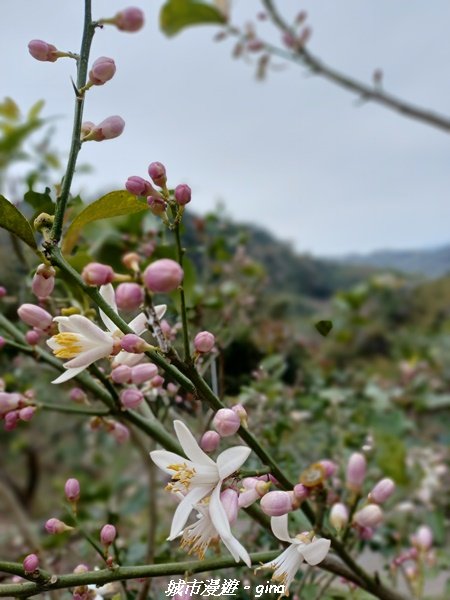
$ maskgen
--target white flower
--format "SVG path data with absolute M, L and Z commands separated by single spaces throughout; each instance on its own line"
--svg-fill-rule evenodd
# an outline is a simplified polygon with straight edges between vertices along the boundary
M 277 517 L 272 517 L 271 522 L 271 527 L 274 534 L 281 541 L 289 542 L 290 546 L 285 550 L 274 560 L 259 567 L 259 569 L 266 568 L 270 568 L 274 569 L 272 580 L 279 581 L 285 586 L 285 595 L 288 595 L 288 589 L 303 561 L 306 561 L 309 565 L 314 566 L 322 562 L 329 552 L 331 542 L 329 539 L 313 537 L 312 541 L 307 534 L 301 534 L 292 539 L 289 535 L 288 528 L 288 514 Z
M 169 540 L 173 540 L 181 533 L 192 510 L 200 501 L 209 496 L 208 511 L 210 520 L 217 533 L 231 553 L 237 562 L 241 557 L 247 565 L 251 564 L 248 554 L 239 542 L 233 537 L 225 510 L 220 499 L 221 488 L 224 480 L 241 467 L 250 454 L 250 449 L 244 446 L 239 446 L 227 449 L 220 454 L 215 462 L 200 448 L 192 434 L 183 422 L 176 420 L 174 424 L 175 431 L 180 444 L 188 459 L 171 452 L 163 450 L 157 450 L 150 453 L 152 459 L 158 467 L 172 476 L 172 482 L 168 484 L 167 489 L 172 492 L 184 495 L 173 516 Z M 204 538 L 209 531 L 210 523 L 204 520 L 200 527 Z
M 219 525 L 222 535 L 217 529 L 210 513 L 210 505 L 201 503 L 195 506 L 197 512 L 197 521 L 185 528 L 182 534 L 181 545 L 182 548 L 188 548 L 188 554 L 195 553 L 202 561 L 206 551 L 211 543 L 218 543 L 220 538 L 238 563 L 241 558 L 250 568 L 251 564 L 250 557 L 245 549 L 235 537 L 231 533 L 228 517 L 226 514 L 220 516 L 219 520 L 222 525 Z M 216 523 L 218 518 L 215 518 Z
M 70 359 L 63 365 L 66 371 L 51 383 L 57 384 L 62 383 L 74 377 L 97 360 L 110 356 L 118 348 L 120 339 L 123 335 L 104 312 L 100 310 L 100 316 L 108 331 L 104 331 L 89 319 L 81 315 L 75 315 L 55 317 L 54 321 L 58 323 L 59 333 L 48 340 L 47 343 L 57 358 Z M 143 354 L 133 354 L 120 351 L 114 359 L 117 364 L 124 363 L 130 366 L 139 362 L 142 358 Z M 129 327 L 139 336 L 146 330 L 147 319 L 144 313 L 141 313 L 129 323 Z M 106 302 L 117 312 L 113 286 L 109 284 L 100 288 L 100 293 Z M 155 307 L 160 319 L 165 311 L 165 305 Z

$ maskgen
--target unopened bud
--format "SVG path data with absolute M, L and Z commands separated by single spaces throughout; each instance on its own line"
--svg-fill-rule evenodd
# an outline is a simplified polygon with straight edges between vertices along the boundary
M 120 384 L 125 384 L 131 382 L 131 368 L 127 365 L 123 364 L 114 368 L 111 373 L 111 378 L 115 383 Z
M 113 427 L 111 431 L 112 434 L 118 443 L 122 444 L 128 441 L 130 437 L 130 432 L 129 430 L 126 426 L 121 423 L 117 422 L 115 422 Z
M 159 162 L 152 162 L 148 168 L 148 172 L 153 182 L 160 187 L 165 187 L 167 179 L 165 166 Z
M 154 195 L 147 196 L 147 203 L 152 213 L 157 216 L 161 216 L 166 212 L 167 204 L 164 199 L 158 196 Z
M 55 269 L 50 266 L 45 264 L 41 264 L 37 269 L 32 282 L 32 290 L 35 295 L 40 299 L 45 299 L 50 296 L 54 288 L 55 282 Z
M 240 422 L 243 427 L 247 427 L 248 426 L 247 417 L 248 417 L 247 412 L 243 406 L 242 404 L 237 404 L 230 408 L 236 413 L 240 420 Z
M 85 393 L 81 388 L 75 387 L 70 390 L 69 395 L 70 400 L 77 403 L 82 404 L 86 403 L 87 397 Z
M 138 354 L 142 353 L 149 349 L 149 344 L 139 336 L 135 334 L 127 334 L 121 338 L 120 342 L 121 348 L 127 352 L 131 353 Z
M 301 502 L 307 498 L 309 496 L 310 492 L 309 488 L 304 485 L 300 483 L 295 485 L 293 489 L 294 497 L 297 502 Z
M 330 512 L 329 519 L 332 526 L 338 531 L 342 530 L 346 526 L 348 522 L 349 515 L 347 507 L 342 503 L 335 503 L 332 507 Z
M 41 330 L 46 330 L 50 328 L 52 324 L 53 318 L 49 313 L 40 307 L 36 305 L 32 304 L 22 304 L 19 308 L 17 312 L 19 317 L 23 322 L 32 327 L 35 327 Z
M 179 264 L 173 260 L 169 259 L 160 259 L 148 265 L 143 274 L 143 280 L 145 285 L 150 291 L 168 293 L 178 288 L 183 279 L 183 270 Z
M 35 554 L 30 554 L 25 557 L 25 558 L 23 562 L 23 566 L 25 573 L 29 573 L 27 574 L 34 573 L 39 567 L 39 559 L 37 555 Z
M 18 416 L 21 421 L 28 422 L 32 419 L 36 411 L 36 407 L 34 406 L 27 406 L 25 407 L 20 409 L 18 413 Z
M 71 478 L 66 481 L 64 488 L 66 498 L 71 502 L 75 502 L 79 500 L 80 494 L 80 485 L 78 480 L 74 478 Z
M 153 388 L 157 389 L 162 387 L 164 383 L 164 379 L 161 375 L 157 375 L 152 378 L 150 383 Z
M 138 407 L 143 401 L 144 397 L 141 391 L 137 389 L 133 388 L 127 388 L 120 393 L 120 399 L 122 406 L 126 409 L 133 409 Z
M 51 518 L 45 523 L 45 527 L 46 531 L 50 534 L 57 534 L 72 530 L 74 527 L 69 526 L 60 520 L 55 518 Z
M 221 439 L 219 434 L 215 431 L 210 430 L 205 432 L 201 438 L 200 443 L 200 447 L 206 452 L 211 452 L 215 451 L 218 447 Z
M 238 415 L 232 410 L 227 408 L 223 408 L 218 410 L 215 415 L 213 421 L 213 425 L 214 427 L 221 437 L 227 437 L 235 434 L 238 430 L 241 425 L 240 419 Z
M 83 136 L 83 141 L 95 141 L 99 142 L 104 140 L 113 139 L 121 135 L 125 126 L 124 120 L 119 115 L 114 115 L 105 119 L 99 124 L 93 127 L 86 136 Z
M 324 467 L 325 472 L 325 476 L 328 478 L 333 476 L 336 472 L 338 467 L 336 463 L 328 459 L 323 459 L 318 462 Z
M 113 525 L 109 524 L 105 524 L 101 530 L 100 534 L 100 538 L 101 542 L 104 546 L 108 546 L 113 543 L 115 539 L 117 534 L 116 529 Z
M 141 363 L 131 368 L 131 381 L 136 385 L 140 385 L 150 380 L 155 377 L 158 373 L 158 369 L 156 365 L 152 363 Z
M 105 57 L 101 57 L 95 60 L 89 73 L 89 80 L 91 84 L 96 85 L 103 85 L 113 77 L 116 71 L 115 61 L 111 58 Z
M 370 501 L 379 504 L 381 504 L 388 500 L 395 490 L 395 484 L 393 480 L 389 478 L 384 478 L 378 482 L 369 494 L 368 497 Z
M 289 492 L 281 491 L 272 491 L 265 494 L 261 500 L 260 506 L 264 513 L 270 516 L 281 516 L 291 511 L 293 507 L 292 501 L 292 497 Z
M 122 310 L 130 311 L 138 309 L 144 300 L 144 293 L 142 287 L 136 283 L 122 283 L 116 288 L 115 295 L 118 308 Z
M 213 334 L 207 331 L 202 331 L 197 334 L 194 339 L 194 347 L 197 352 L 202 353 L 206 353 L 210 352 L 213 348 L 215 343 L 215 338 Z
M 353 453 L 350 457 L 347 465 L 346 478 L 346 483 L 348 488 L 355 492 L 359 492 L 361 488 L 365 478 L 366 472 L 366 460 L 363 454 L 359 453 Z
M 44 233 L 45 232 L 52 228 L 54 221 L 54 216 L 47 213 L 41 213 L 33 220 L 33 226 L 36 231 Z
M 139 269 L 140 258 L 138 254 L 133 252 L 130 252 L 125 254 L 122 258 L 122 262 L 125 267 L 129 269 L 134 271 L 138 271 Z
M 375 504 L 369 504 L 356 513 L 353 518 L 353 521 L 362 527 L 366 527 L 373 528 L 380 524 L 383 519 L 383 513 L 379 506 Z
M 180 184 L 175 188 L 174 193 L 175 201 L 181 206 L 188 204 L 191 200 L 191 188 L 186 184 Z
M 28 344 L 34 346 L 38 344 L 40 340 L 41 334 L 38 330 L 33 329 L 29 331 L 25 334 L 25 338 Z
M 0 286 L 0 299 L 5 297 L 7 294 L 7 290 L 4 286 Z
M 135 32 L 139 30 L 143 27 L 144 23 L 144 14 L 142 10 L 136 7 L 129 7 L 117 13 L 114 19 L 114 23 L 119 30 L 127 32 Z
M 429 550 L 433 543 L 433 533 L 429 526 L 424 525 L 419 527 L 416 533 L 412 537 L 412 542 L 415 546 L 421 550 Z
M 37 60 L 41 61 L 50 62 L 55 62 L 58 58 L 58 51 L 55 46 L 44 41 L 35 39 L 30 41 L 28 45 L 28 49 L 31 56 Z
M 137 196 L 146 197 L 152 194 L 153 190 L 154 192 L 152 185 L 146 180 L 138 176 L 130 176 L 125 184 L 126 189 L 131 193 Z
M 94 286 L 99 286 L 104 285 L 110 283 L 114 280 L 115 275 L 113 269 L 108 265 L 93 262 L 86 265 L 83 269 L 81 275 L 81 276 L 86 284 Z

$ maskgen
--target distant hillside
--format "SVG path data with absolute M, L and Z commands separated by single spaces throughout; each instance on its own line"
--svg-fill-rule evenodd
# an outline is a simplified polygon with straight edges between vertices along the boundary
M 376 268 L 390 269 L 408 274 L 421 275 L 430 278 L 435 278 L 450 274 L 450 244 L 437 248 L 421 250 L 377 251 L 366 255 L 356 254 L 345 256 L 340 260 L 341 264 L 352 265 L 368 266 Z

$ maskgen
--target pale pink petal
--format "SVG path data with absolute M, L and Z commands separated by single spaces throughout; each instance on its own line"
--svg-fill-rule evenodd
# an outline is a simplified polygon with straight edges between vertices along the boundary
M 217 465 L 219 472 L 220 479 L 224 479 L 238 470 L 247 459 L 251 451 L 251 449 L 245 446 L 235 446 L 224 451 L 217 457 Z
M 112 284 L 101 285 L 99 292 L 104 300 L 113 310 L 116 314 L 118 312 L 115 297 L 115 293 Z M 108 316 L 100 309 L 100 316 L 104 324 L 111 333 L 113 333 L 119 329 Z
M 183 499 L 178 506 L 174 514 L 172 522 L 170 534 L 167 539 L 170 541 L 177 537 L 183 529 L 189 516 L 193 509 L 194 505 L 205 497 L 209 492 L 211 488 L 194 487 Z
M 316 537 L 315 540 L 308 544 L 302 545 L 299 551 L 302 555 L 304 559 L 309 565 L 314 566 L 318 564 L 324 560 L 327 555 L 329 551 L 331 542 L 327 539 L 323 538 L 318 539 Z
M 195 463 L 206 466 L 216 466 L 213 460 L 203 452 L 192 434 L 185 424 L 181 421 L 175 419 L 174 424 L 175 431 L 179 441 L 185 453 L 192 462 Z

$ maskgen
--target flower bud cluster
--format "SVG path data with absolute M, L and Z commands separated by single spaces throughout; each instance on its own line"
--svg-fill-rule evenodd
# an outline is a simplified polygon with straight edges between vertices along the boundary
M 4 427 L 6 431 L 11 431 L 15 429 L 20 421 L 28 422 L 32 419 L 36 411 L 36 406 L 30 403 L 25 397 L 18 393 L 9 393 L 4 391 L 0 391 L 0 420 L 4 420 Z

